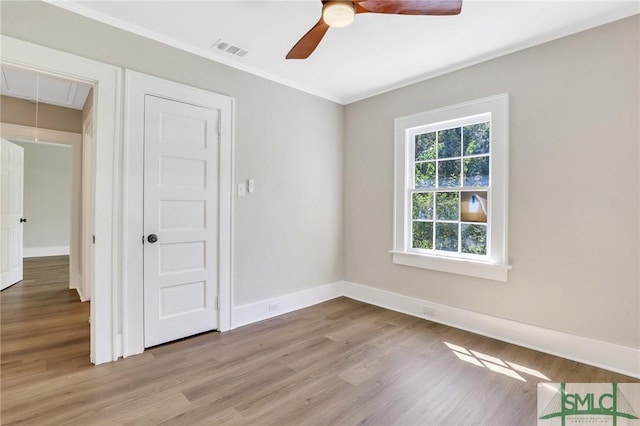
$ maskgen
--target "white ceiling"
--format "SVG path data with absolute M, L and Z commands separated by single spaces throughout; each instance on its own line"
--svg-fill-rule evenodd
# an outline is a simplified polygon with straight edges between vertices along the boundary
M 318 48 L 308 60 L 284 60 L 288 50 L 320 19 L 321 0 L 273 0 L 145 1 L 77 1 L 51 2 L 56 5 L 83 15 L 232 66 L 344 104 L 348 103 L 489 59 L 622 18 L 640 13 L 640 0 L 577 1 L 573 0 L 531 1 L 514 0 L 491 2 L 476 0 L 463 0 L 462 13 L 457 16 L 419 16 L 368 14 L 357 15 L 354 23 L 347 28 L 330 29 Z M 213 46 L 219 40 L 247 50 L 248 54 L 243 57 L 234 56 Z
M 80 110 L 82 109 L 86 100 L 91 87 L 77 82 L 39 73 L 29 70 L 1 65 L 0 70 L 1 77 L 0 94 L 7 96 L 19 98 L 49 104 Z

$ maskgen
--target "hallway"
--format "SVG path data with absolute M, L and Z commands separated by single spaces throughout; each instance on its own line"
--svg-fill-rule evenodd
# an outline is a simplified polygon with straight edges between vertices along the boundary
M 2 329 L 1 344 L 2 393 L 9 391 L 15 387 L 62 376 L 73 370 L 91 366 L 89 355 L 90 350 L 89 303 L 81 303 L 77 291 L 69 289 L 69 256 L 57 256 L 53 257 L 31 258 L 24 259 L 24 280 L 0 292 Z

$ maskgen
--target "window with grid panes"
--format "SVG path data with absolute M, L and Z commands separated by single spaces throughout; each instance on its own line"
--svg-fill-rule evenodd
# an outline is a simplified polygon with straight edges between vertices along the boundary
M 413 136 L 413 165 L 411 196 L 411 248 L 419 251 L 425 250 L 474 256 L 487 257 L 487 210 L 490 185 L 490 124 L 487 115 L 463 119 L 454 125 L 445 123 L 439 130 L 417 131 Z
M 506 281 L 506 271 L 510 268 L 506 263 L 506 190 L 508 129 L 507 125 L 508 105 L 507 94 L 401 118 L 396 120 L 395 214 L 396 218 L 393 255 L 395 263 Z

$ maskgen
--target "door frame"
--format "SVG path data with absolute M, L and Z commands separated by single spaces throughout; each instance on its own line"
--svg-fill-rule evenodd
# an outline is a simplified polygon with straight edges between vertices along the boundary
M 90 105 L 89 110 L 82 124 L 81 177 L 81 216 L 80 221 L 81 225 L 80 246 L 81 252 L 79 255 L 79 260 L 83 277 L 81 284 L 81 297 L 84 301 L 91 300 L 91 293 L 92 287 L 90 282 L 86 277 L 93 277 L 94 258 L 93 247 L 93 235 L 95 235 L 94 215 L 95 209 L 95 186 L 94 177 L 95 161 L 93 140 L 94 134 L 93 109 L 93 105 Z
M 78 291 L 81 301 L 86 301 L 80 289 L 84 284 L 85 279 L 80 274 L 80 240 L 83 231 L 71 225 L 83 219 L 78 204 L 74 205 L 73 198 L 78 197 L 82 199 L 81 190 L 75 188 L 76 183 L 82 185 L 80 171 L 82 160 L 77 164 L 77 158 L 82 156 L 82 139 L 79 133 L 32 127 L 10 123 L 0 122 L 0 137 L 14 141 L 38 145 L 55 145 L 68 147 L 71 161 L 70 200 L 70 214 L 69 219 L 71 224 L 69 238 L 69 288 Z
M 119 263 L 121 248 L 119 231 L 121 219 L 119 202 L 122 178 L 121 157 L 120 119 L 122 70 L 117 67 L 2 35 L 0 41 L 2 48 L 0 59 L 3 63 L 94 85 L 94 143 L 96 157 L 101 159 L 94 171 L 95 179 L 95 201 L 101 209 L 95 209 L 94 218 L 96 240 L 94 246 L 95 259 L 101 259 L 93 264 L 91 315 L 90 329 L 91 339 L 90 350 L 92 363 L 98 364 L 116 360 L 121 354 L 121 337 L 119 332 L 118 309 L 120 273 Z
M 220 109 L 219 164 L 218 174 L 219 178 L 218 267 L 218 316 L 219 331 L 227 331 L 231 326 L 232 217 L 233 128 L 235 102 L 234 98 L 125 69 L 124 78 L 124 158 L 123 205 L 123 253 L 122 264 L 124 273 L 123 288 L 123 357 L 144 352 L 143 244 L 142 240 L 144 233 L 143 225 L 144 123 L 144 103 L 146 95 L 150 95 L 207 108 Z

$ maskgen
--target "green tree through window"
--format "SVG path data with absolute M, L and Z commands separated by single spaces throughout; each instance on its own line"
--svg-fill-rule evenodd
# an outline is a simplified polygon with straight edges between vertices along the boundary
M 490 143 L 491 135 L 490 122 L 484 121 L 417 134 L 414 139 L 413 150 L 413 175 L 411 248 L 419 250 L 431 250 L 479 256 L 485 256 L 487 252 L 487 219 L 488 189 L 490 182 Z

